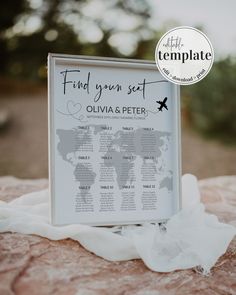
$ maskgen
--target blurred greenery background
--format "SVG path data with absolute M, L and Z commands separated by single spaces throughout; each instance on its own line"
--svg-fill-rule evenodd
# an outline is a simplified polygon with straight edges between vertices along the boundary
M 8 0 L 0 3 L 0 56 L 1 60 L 0 75 L 0 175 L 13 175 L 19 177 L 30 178 L 47 177 L 47 102 L 46 81 L 47 75 L 46 62 L 48 52 L 110 57 L 120 57 L 144 59 L 154 59 L 154 53 L 156 44 L 161 35 L 168 29 L 178 24 L 174 20 L 157 26 L 155 10 L 155 1 L 141 0 L 131 0 L 127 1 L 117 0 L 92 0 L 88 1 L 80 0 Z M 208 76 L 200 82 L 191 86 L 182 87 L 182 137 L 183 159 L 183 172 L 190 172 L 201 178 L 230 174 L 236 174 L 236 64 L 235 55 L 218 58 Z M 204 23 L 202 29 L 204 31 Z

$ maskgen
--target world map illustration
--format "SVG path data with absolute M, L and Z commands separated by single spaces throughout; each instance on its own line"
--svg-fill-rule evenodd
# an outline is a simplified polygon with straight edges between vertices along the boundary
M 145 169 L 151 169 L 154 178 L 157 174 L 161 178 L 158 185 L 159 189 L 166 188 L 168 192 L 173 192 L 173 172 L 171 168 L 167 167 L 163 159 L 163 154 L 170 149 L 171 133 L 155 130 L 152 128 L 140 128 L 129 130 L 121 130 L 114 132 L 107 130 L 107 125 L 96 125 L 92 124 L 81 127 L 79 126 L 69 130 L 63 129 L 55 130 L 59 140 L 57 147 L 58 152 L 64 161 L 70 163 L 73 167 L 73 172 L 76 180 L 80 186 L 91 188 L 98 176 L 93 170 L 93 165 L 86 158 L 81 161 L 79 155 L 93 153 L 94 144 L 92 136 L 101 135 L 105 138 L 105 143 L 103 142 L 99 152 L 105 168 L 114 168 L 115 172 L 115 180 L 120 191 L 126 186 L 135 182 L 135 161 L 139 158 L 142 162 L 142 167 L 150 167 Z M 82 197 L 85 197 L 89 190 L 81 190 Z

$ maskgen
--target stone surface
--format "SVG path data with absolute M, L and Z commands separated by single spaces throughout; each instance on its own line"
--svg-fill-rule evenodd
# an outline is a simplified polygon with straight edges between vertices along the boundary
M 156 273 L 147 269 L 141 260 L 136 260 L 124 262 L 108 262 L 87 251 L 76 242 L 69 239 L 61 241 L 51 241 L 42 237 L 11 233 L 0 234 L 0 295 L 16 294 L 33 295 L 41 294 L 76 295 L 93 295 L 97 294 L 108 295 L 179 295 L 204 294 L 208 295 L 221 294 L 236 294 L 236 238 L 231 243 L 226 254 L 221 257 L 209 276 L 202 276 L 197 269 L 178 271 L 166 274 Z M 229 176 L 203 180 L 199 182 L 203 202 L 205 203 L 208 211 L 217 215 L 222 221 L 236 225 L 236 176 Z M 8 201 L 22 194 L 47 187 L 47 180 L 21 180 L 11 177 L 2 177 L 0 181 L 0 199 Z

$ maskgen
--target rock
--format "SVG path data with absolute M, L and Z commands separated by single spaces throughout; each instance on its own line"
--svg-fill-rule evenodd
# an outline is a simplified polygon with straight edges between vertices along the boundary
M 16 294 L 33 295 L 45 294 L 72 295 L 122 295 L 156 295 L 229 294 L 236 294 L 236 238 L 232 241 L 226 253 L 219 260 L 209 276 L 203 276 L 196 269 L 177 271 L 165 274 L 153 272 L 146 268 L 141 260 L 135 260 L 124 262 L 108 262 L 87 251 L 76 242 L 69 239 L 61 241 L 52 241 L 36 236 L 13 233 L 5 233 L 0 235 L 0 295 Z M 199 181 L 203 201 L 206 205 L 207 210 L 217 215 L 222 221 L 236 225 L 236 176 L 230 177 L 221 177 Z M 21 180 L 11 177 L 1 177 L 0 182 L 0 199 L 8 201 L 25 193 L 45 188 L 49 183 L 44 179 L 36 180 Z
M 4 177 L 0 177 L 0 200 L 6 201 L 10 201 L 24 194 L 43 189 L 48 187 L 48 180 L 44 179 L 31 180 L 25 179 L 24 180 L 20 179 L 10 176 L 6 176 Z

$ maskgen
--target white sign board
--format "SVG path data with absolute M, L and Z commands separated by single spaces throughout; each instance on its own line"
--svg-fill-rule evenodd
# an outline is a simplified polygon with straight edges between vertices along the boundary
M 106 59 L 54 54 L 50 54 L 48 62 L 49 74 L 49 152 L 51 207 L 52 223 L 58 225 L 78 223 L 92 225 L 137 224 L 145 222 L 159 222 L 167 219 L 179 210 L 180 204 L 180 117 L 179 86 L 167 81 L 161 76 L 153 62 L 115 59 Z

